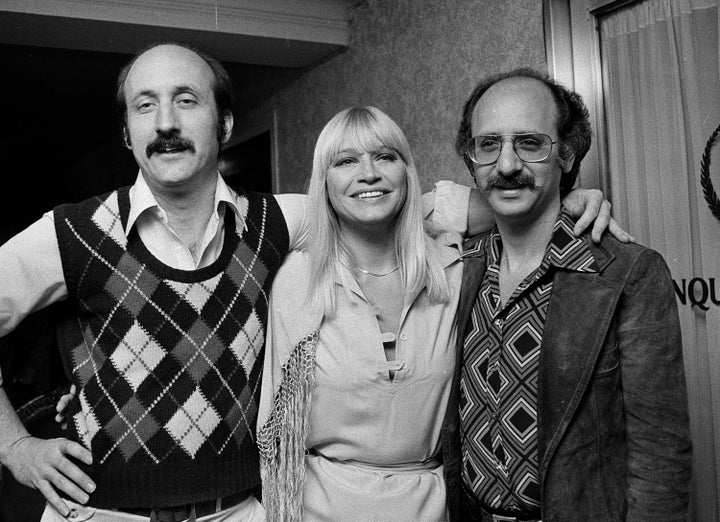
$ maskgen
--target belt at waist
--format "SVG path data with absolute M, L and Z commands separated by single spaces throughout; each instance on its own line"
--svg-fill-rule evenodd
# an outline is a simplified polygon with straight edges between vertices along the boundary
M 379 464 L 354 460 L 341 460 L 327 457 L 310 449 L 309 455 L 315 457 L 321 458 L 331 463 L 336 464 L 348 465 L 360 468 L 365 468 L 369 470 L 388 471 L 392 471 L 393 473 L 414 472 L 425 470 L 435 470 L 443 463 L 439 457 L 434 457 L 424 461 L 392 464 Z
M 149 517 L 152 521 L 163 522 L 178 522 L 191 519 L 194 509 L 194 516 L 197 518 L 216 513 L 234 506 L 240 503 L 253 494 L 253 490 L 247 490 L 224 497 L 179 506 L 160 508 L 123 508 L 118 511 L 133 514 L 140 516 Z

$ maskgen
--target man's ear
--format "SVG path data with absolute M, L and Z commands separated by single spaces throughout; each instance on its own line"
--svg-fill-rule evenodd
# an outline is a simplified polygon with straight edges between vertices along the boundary
M 233 114 L 227 110 L 223 117 L 222 126 L 223 133 L 221 139 L 221 143 L 226 143 L 231 139 L 234 122 Z
M 124 145 L 127 149 L 132 150 L 132 147 L 129 136 L 128 131 L 126 126 L 123 126 L 122 132 Z
M 569 173 L 572 168 L 574 164 L 575 155 L 573 153 L 570 157 L 565 159 L 562 164 L 562 169 L 563 173 Z
M 568 173 L 572 168 L 574 164 L 575 156 L 575 152 L 568 146 L 563 144 L 561 149 L 560 154 L 561 169 L 563 173 Z

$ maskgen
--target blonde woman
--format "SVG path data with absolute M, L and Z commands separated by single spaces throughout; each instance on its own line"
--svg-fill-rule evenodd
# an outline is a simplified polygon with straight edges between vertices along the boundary
M 457 246 L 437 244 L 423 230 L 420 184 L 406 138 L 397 125 L 378 109 L 369 107 L 344 110 L 327 123 L 317 142 L 309 193 L 314 214 L 308 250 L 290 254 L 273 285 L 263 388 L 258 422 L 264 485 L 263 497 L 269 520 L 445 520 L 445 489 L 439 456 L 441 427 L 454 368 L 455 317 L 462 267 Z

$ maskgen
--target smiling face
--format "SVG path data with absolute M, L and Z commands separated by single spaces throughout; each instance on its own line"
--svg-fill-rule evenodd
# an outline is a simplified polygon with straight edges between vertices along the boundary
M 341 228 L 347 227 L 381 231 L 393 232 L 393 226 L 404 205 L 407 192 L 406 165 L 397 152 L 378 143 L 372 147 L 363 147 L 351 140 L 345 139 L 342 144 L 338 153 L 334 156 L 328 169 L 326 182 L 328 198 L 337 216 Z
M 545 160 L 535 163 L 524 163 L 514 151 L 512 141 L 508 139 L 503 141 L 499 159 L 492 165 L 474 166 L 476 183 L 498 219 L 517 221 L 535 220 L 544 215 L 556 214 L 560 206 L 559 186 L 562 172 L 568 170 L 572 164 L 572 158 L 568 166 L 559 158 L 559 144 L 553 144 L 550 155 Z M 554 142 L 558 140 L 556 103 L 549 89 L 536 79 L 515 77 L 502 80 L 488 89 L 478 101 L 472 116 L 472 135 L 495 134 L 541 133 L 550 136 Z
M 191 188 L 204 180 L 214 180 L 217 172 L 217 157 L 220 145 L 218 138 L 218 116 L 213 90 L 213 72 L 202 58 L 188 49 L 173 45 L 162 45 L 153 48 L 142 54 L 131 67 L 125 81 L 124 91 L 127 110 L 127 137 L 136 160 L 149 186 L 158 189 Z M 232 116 L 229 112 L 224 118 L 222 142 L 228 140 L 232 126 Z

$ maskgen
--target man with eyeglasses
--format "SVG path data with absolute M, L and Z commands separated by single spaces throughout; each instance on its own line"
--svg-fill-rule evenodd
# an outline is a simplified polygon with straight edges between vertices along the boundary
M 591 140 L 588 113 L 580 97 L 533 70 L 519 69 L 482 80 L 466 102 L 456 145 L 497 222 L 494 230 L 465 243 L 465 270 L 458 314 L 458 361 L 450 404 L 444 427 L 444 455 L 451 521 L 563 521 L 686 520 L 691 461 L 686 394 L 678 314 L 668 267 L 658 253 L 636 244 L 623 244 L 605 235 L 598 245 L 584 237 L 572 237 L 572 223 L 560 199 L 571 189 Z

